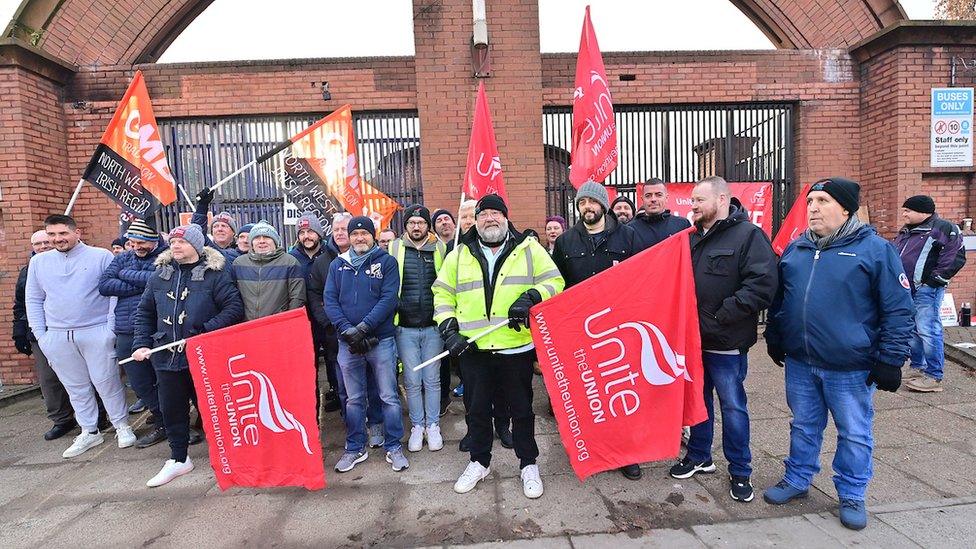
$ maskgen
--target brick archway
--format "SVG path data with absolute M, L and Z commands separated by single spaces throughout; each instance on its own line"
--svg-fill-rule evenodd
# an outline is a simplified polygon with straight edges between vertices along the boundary
M 40 48 L 46 53 L 75 65 L 127 65 L 156 61 L 171 43 L 214 0 L 116 0 L 109 2 L 86 0 L 28 0 L 18 10 L 3 36 L 16 38 Z M 758 26 L 777 47 L 783 49 L 810 49 L 847 47 L 906 17 L 898 0 L 729 0 Z M 415 5 L 429 0 L 414 0 Z

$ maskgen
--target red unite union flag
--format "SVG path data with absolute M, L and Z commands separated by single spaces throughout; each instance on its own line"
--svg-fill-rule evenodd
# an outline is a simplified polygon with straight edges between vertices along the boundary
M 509 203 L 505 186 L 502 168 L 487 98 L 484 87 L 484 82 L 480 80 L 478 89 L 471 135 L 462 192 L 469 199 L 477 200 L 488 194 L 498 194 L 507 205 Z
M 302 486 L 310 490 L 325 488 L 325 476 L 316 413 L 314 352 L 309 322 L 304 307 L 204 334 L 188 339 L 185 348 L 209 446 L 210 461 L 221 491 L 233 486 L 265 487 L 274 486 Z
M 636 463 L 674 458 L 679 454 L 682 426 L 698 424 L 708 418 L 703 399 L 703 373 L 697 304 L 691 261 L 688 230 L 682 232 L 532 308 L 531 327 L 537 354 L 562 440 L 575 473 L 582 480 L 596 473 Z M 621 292 L 621 288 L 639 289 L 640 295 L 655 296 L 653 302 L 633 298 L 634 292 Z
M 602 183 L 617 166 L 618 157 L 617 134 L 611 95 L 608 85 L 604 64 L 590 16 L 589 6 L 586 6 L 577 61 L 573 100 L 570 181 L 577 190 L 586 180 Z
M 785 218 L 778 232 L 772 242 L 772 246 L 775 253 L 781 256 L 785 249 L 791 242 L 802 234 L 808 228 L 808 224 L 806 202 L 806 195 L 809 193 L 811 185 L 807 183 L 801 190 L 789 212 Z

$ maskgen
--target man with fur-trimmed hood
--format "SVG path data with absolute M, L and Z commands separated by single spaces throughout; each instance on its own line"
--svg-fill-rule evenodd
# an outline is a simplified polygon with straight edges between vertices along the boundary
M 151 348 L 219 329 L 238 323 L 244 319 L 244 306 L 238 288 L 233 282 L 224 256 L 216 249 L 204 246 L 204 234 L 195 224 L 175 228 L 169 233 L 170 249 L 160 254 L 155 263 L 157 267 L 148 284 L 134 316 L 135 331 L 132 357 L 136 360 L 150 360 L 156 372 L 160 408 L 172 455 L 157 475 L 147 482 L 148 487 L 160 486 L 191 471 L 194 467 L 187 454 L 189 439 L 189 401 L 196 398 L 185 352 L 184 345 L 150 354 Z

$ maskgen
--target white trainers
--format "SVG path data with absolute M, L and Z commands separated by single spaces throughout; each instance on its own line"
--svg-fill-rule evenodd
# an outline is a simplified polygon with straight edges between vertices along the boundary
M 189 456 L 186 461 L 181 463 L 171 459 L 167 460 L 159 472 L 146 483 L 147 487 L 157 487 L 168 483 L 178 477 L 186 474 L 190 472 L 195 468 Z
M 521 471 L 521 477 L 523 484 L 523 493 L 527 498 L 534 499 L 541 497 L 543 494 L 543 485 L 537 465 L 533 464 L 525 466 Z
M 137 438 L 132 428 L 128 425 L 116 426 L 116 436 L 119 448 L 125 448 L 133 446 L 136 442 Z
M 426 429 L 427 441 L 429 450 L 433 451 L 437 451 L 443 448 L 443 439 L 438 424 L 432 424 Z
M 410 434 L 408 442 L 408 450 L 411 452 L 417 452 L 422 449 L 424 436 L 424 427 L 421 425 L 413 425 Z
M 69 458 L 77 456 L 85 452 L 91 448 L 104 443 L 104 437 L 100 432 L 90 433 L 83 429 L 81 433 L 75 438 L 72 445 L 62 453 L 63 458 Z
M 461 494 L 466 493 L 474 489 L 478 482 L 484 479 L 490 472 L 490 468 L 486 468 L 476 461 L 471 461 L 456 482 L 453 488 L 455 492 Z

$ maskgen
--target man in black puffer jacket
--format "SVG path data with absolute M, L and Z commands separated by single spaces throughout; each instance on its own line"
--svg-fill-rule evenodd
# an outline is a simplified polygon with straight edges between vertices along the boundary
M 714 426 L 713 392 L 718 394 L 723 423 L 723 451 L 729 463 L 730 495 L 735 501 L 748 502 L 754 498 L 750 477 L 752 472 L 749 445 L 749 423 L 744 382 L 747 372 L 747 350 L 757 342 L 758 313 L 769 306 L 775 294 L 778 281 L 777 260 L 767 236 L 749 220 L 748 214 L 731 194 L 727 181 L 714 175 L 698 182 L 691 195 L 696 230 L 690 239 L 700 326 L 704 382 L 704 397 L 709 419 L 692 427 L 686 456 L 669 470 L 673 478 L 688 478 L 699 472 L 708 473 L 716 471 L 711 456 Z
M 635 230 L 636 238 L 637 252 L 642 251 L 681 231 L 691 227 L 691 223 L 686 218 L 673 216 L 667 208 L 668 197 L 667 188 L 665 182 L 658 178 L 651 178 L 643 185 L 643 209 L 628 225 Z
M 120 361 L 129 358 L 134 350 L 133 343 L 134 334 L 133 317 L 145 289 L 156 268 L 154 263 L 160 254 L 168 249 L 166 243 L 162 242 L 157 231 L 143 220 L 135 219 L 128 228 L 125 237 L 130 243 L 131 249 L 116 256 L 100 277 L 99 294 L 118 297 L 115 311 L 116 354 Z M 134 361 L 124 365 L 127 378 L 141 404 L 152 413 L 154 429 L 136 441 L 136 448 L 145 448 L 166 440 L 166 435 L 161 416 L 156 386 L 157 381 L 152 365 L 147 361 Z M 130 407 L 130 413 L 137 411 Z

